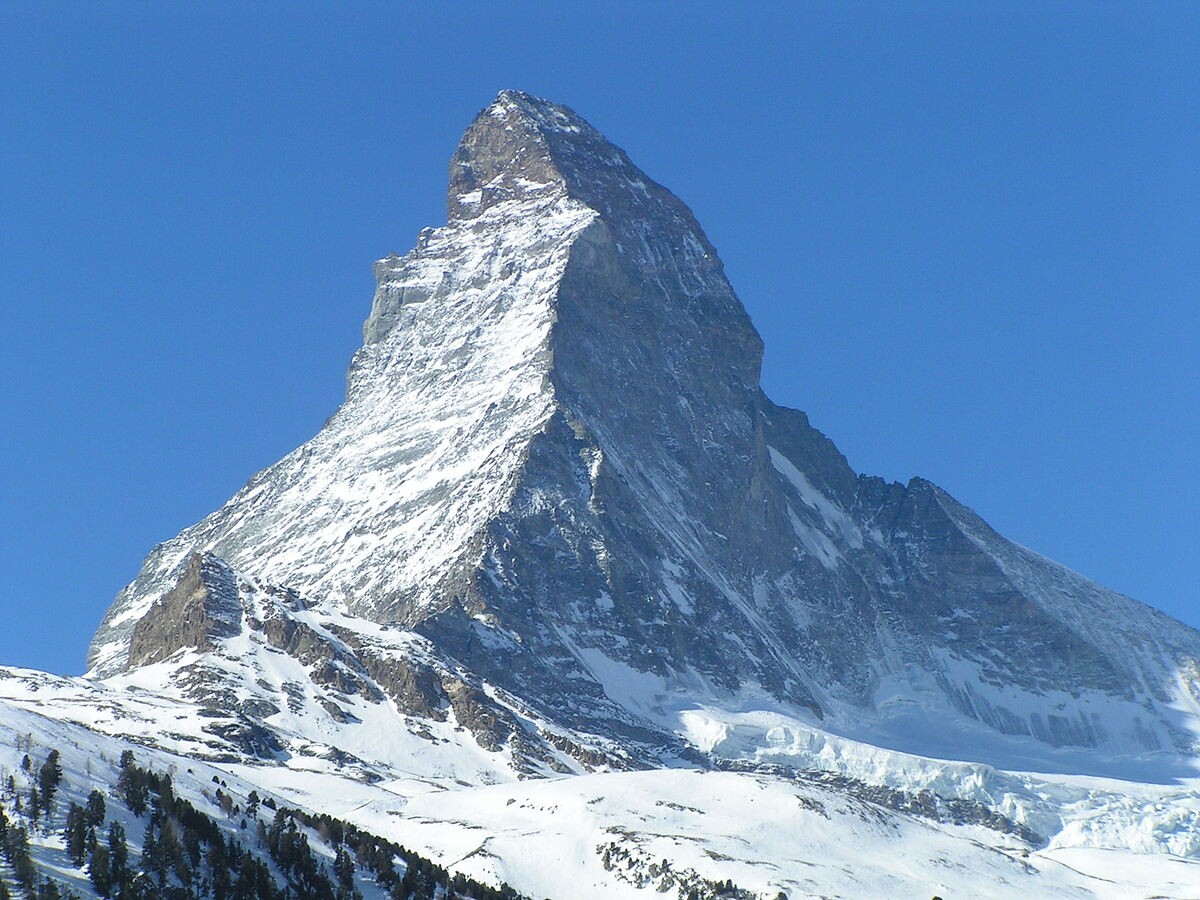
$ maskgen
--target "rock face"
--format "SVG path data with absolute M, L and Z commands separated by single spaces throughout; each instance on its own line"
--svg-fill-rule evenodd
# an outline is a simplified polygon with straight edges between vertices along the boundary
M 314 603 L 416 634 L 439 654 L 442 673 L 457 667 L 559 726 L 655 752 L 673 741 L 670 711 L 699 703 L 740 709 L 753 699 L 844 730 L 909 737 L 936 753 L 928 724 L 1121 754 L 1197 748 L 1188 724 L 1200 713 L 1200 633 L 1008 542 L 939 488 L 919 478 L 901 486 L 858 474 L 802 413 L 774 405 L 758 387 L 762 344 L 691 211 L 570 109 L 506 90 L 469 127 L 451 162 L 447 225 L 423 231 L 411 253 L 376 263 L 378 290 L 348 377 L 347 399 L 320 434 L 251 481 L 222 508 L 155 549 L 106 615 L 89 652 L 92 676 L 107 677 L 198 643 L 220 617 L 194 589 L 195 551 L 218 555 L 243 574 L 295 589 Z M 446 682 L 421 663 L 394 661 L 394 678 L 378 658 L 371 678 L 430 714 L 456 704 L 486 732 L 500 734 L 484 695 Z
M 232 571 L 221 559 L 196 553 L 191 556 L 177 584 L 161 597 L 137 623 L 132 630 L 129 643 L 129 665 L 133 667 L 162 661 L 182 649 L 213 650 L 219 638 L 231 637 L 240 632 L 241 607 L 238 598 L 236 581 Z

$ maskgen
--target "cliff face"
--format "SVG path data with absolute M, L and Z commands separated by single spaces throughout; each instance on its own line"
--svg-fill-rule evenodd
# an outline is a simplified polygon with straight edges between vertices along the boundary
M 762 345 L 701 228 L 684 205 L 569 109 L 527 95 L 505 91 L 472 123 L 451 163 L 447 225 L 423 231 L 411 253 L 376 263 L 378 287 L 342 406 L 315 438 L 256 476 L 222 508 L 152 551 L 137 579 L 119 595 L 97 633 L 88 656 L 92 676 L 110 676 L 224 635 L 217 593 L 193 585 L 196 550 L 217 556 L 246 576 L 294 589 L 312 604 L 410 634 L 426 648 L 421 660 L 399 653 L 372 661 L 374 684 L 393 682 L 417 715 L 459 704 L 476 723 L 518 707 L 566 729 L 637 747 L 639 759 L 678 739 L 680 711 L 695 707 L 782 709 L 835 730 L 871 729 L 884 739 L 934 742 L 927 723 L 1057 747 L 1088 747 L 1114 754 L 1194 750 L 1200 634 L 1004 540 L 966 508 L 925 480 L 895 485 L 854 473 L 834 445 L 798 412 L 774 405 L 758 387 Z M 519 727 L 491 728 L 500 744 Z
M 135 667 L 161 661 L 181 650 L 214 650 L 219 638 L 232 637 L 240 632 L 241 609 L 233 572 L 219 559 L 193 554 L 175 586 L 158 599 L 132 629 L 129 642 L 129 667 Z

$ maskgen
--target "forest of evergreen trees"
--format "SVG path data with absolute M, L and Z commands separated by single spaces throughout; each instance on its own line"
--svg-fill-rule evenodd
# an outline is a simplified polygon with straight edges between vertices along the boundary
M 21 786 L 11 774 L 0 788 L 0 899 L 63 900 L 80 896 L 66 881 L 39 867 L 30 846 L 30 833 L 60 837 L 67 858 L 101 897 L 127 900 L 362 900 L 359 885 L 372 885 L 394 900 L 522 900 L 508 885 L 495 888 L 449 872 L 416 853 L 335 818 L 282 807 L 252 791 L 239 805 L 218 780 L 214 798 L 225 817 L 224 825 L 175 792 L 170 775 L 140 767 L 129 749 L 120 758 L 119 777 L 112 796 L 93 788 L 82 805 L 72 800 L 64 809 L 55 802 L 64 778 L 58 750 L 51 749 L 38 765 L 27 752 L 21 763 Z M 142 827 L 128 830 L 109 811 L 109 802 L 122 804 Z M 314 852 L 314 841 L 326 852 Z

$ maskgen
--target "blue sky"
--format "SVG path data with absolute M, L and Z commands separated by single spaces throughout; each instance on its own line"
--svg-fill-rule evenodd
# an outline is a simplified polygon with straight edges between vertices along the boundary
M 420 227 L 442 223 L 447 162 L 464 127 L 500 88 L 518 87 L 573 106 L 695 210 L 766 343 L 764 386 L 775 401 L 806 410 L 859 470 L 901 481 L 920 473 L 946 488 L 1009 537 L 1200 627 L 1200 252 L 1200 5 L 1176 3 L 766 4 L 459 4 L 440 12 L 389 4 L 147 4 L 0 4 L 0 310 L 1 569 L 0 662 L 76 674 L 103 610 L 153 545 L 218 506 L 251 475 L 312 435 L 336 406 L 372 293 L 371 261 L 410 248 Z

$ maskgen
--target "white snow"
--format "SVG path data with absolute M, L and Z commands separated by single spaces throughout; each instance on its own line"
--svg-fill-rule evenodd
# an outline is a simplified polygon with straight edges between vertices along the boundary
M 346 401 L 319 435 L 255 477 L 221 509 L 155 549 L 138 579 L 117 599 L 104 624 L 107 636 L 93 647 L 92 675 L 117 672 L 125 657 L 129 629 L 172 584 L 190 552 L 211 549 L 239 570 L 335 604 L 361 605 L 368 596 L 376 607 L 420 607 L 436 595 L 438 584 L 469 551 L 474 536 L 511 491 L 524 446 L 538 433 L 554 408 L 553 392 L 546 389 L 554 294 L 574 239 L 597 213 L 560 193 L 497 203 L 477 218 L 430 231 L 408 257 L 381 262 L 377 306 L 389 297 L 406 297 L 398 312 L 402 319 L 381 342 L 362 347 L 351 368 Z

